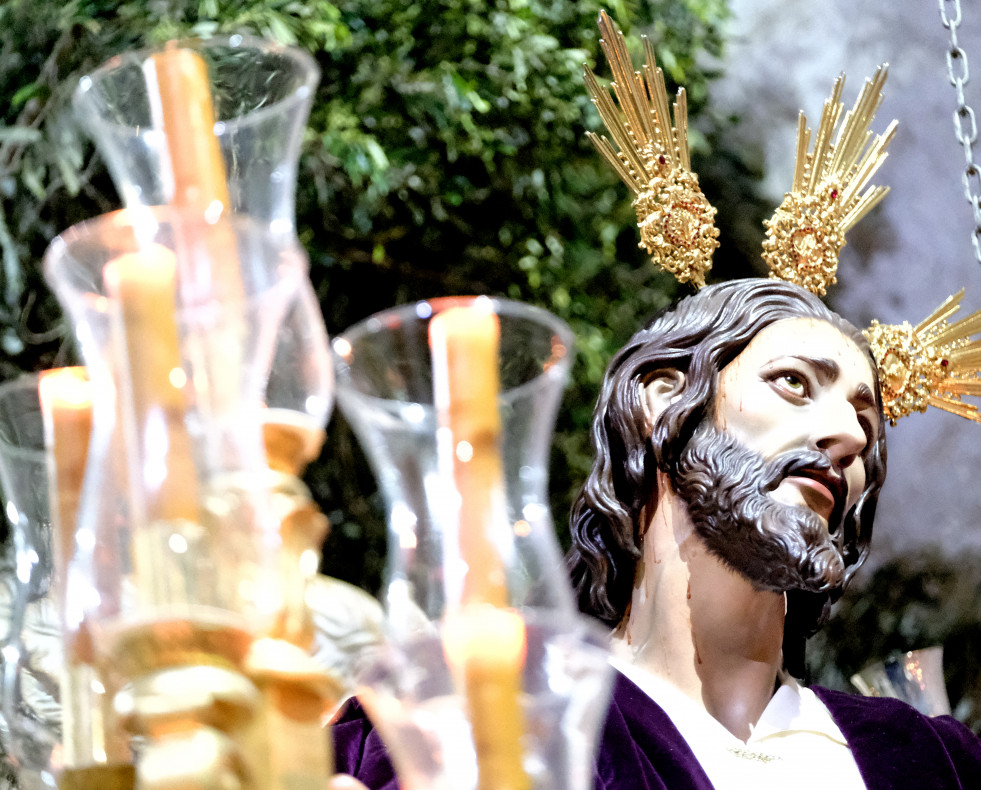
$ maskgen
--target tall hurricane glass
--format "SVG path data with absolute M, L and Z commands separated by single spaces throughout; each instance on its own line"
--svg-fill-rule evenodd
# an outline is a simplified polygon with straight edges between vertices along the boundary
M 300 144 L 320 71 L 306 51 L 243 35 L 169 42 L 165 47 L 124 52 L 82 78 L 74 96 L 75 115 L 96 144 L 126 208 L 174 205 L 210 216 L 244 215 L 278 233 L 295 233 L 295 193 Z M 303 278 L 284 316 L 265 398 L 270 411 L 265 415 L 283 441 L 289 440 L 301 467 L 319 454 L 332 405 L 332 372 L 325 328 L 317 297 L 308 279 Z M 181 86 L 176 116 L 167 127 L 168 88 L 163 79 L 166 71 Z M 186 109 L 194 92 L 202 93 L 209 122 L 201 126 L 199 116 Z M 205 68 L 200 75 L 192 70 L 195 62 Z
M 544 310 L 504 299 L 449 297 L 402 306 L 374 315 L 335 338 L 338 404 L 366 452 L 386 501 L 389 529 L 387 584 L 384 595 L 392 638 L 386 652 L 363 674 L 361 698 L 391 750 L 402 785 L 415 788 L 589 788 L 593 744 L 605 711 L 609 678 L 603 639 L 577 616 L 548 505 L 547 468 L 554 421 L 573 358 L 573 336 L 566 324 Z M 499 345 L 488 354 L 490 378 L 499 381 L 496 394 L 461 418 L 468 424 L 500 426 L 495 457 L 478 459 L 481 427 L 467 441 L 451 438 L 444 417 L 440 382 L 445 362 L 436 340 L 452 315 L 463 318 L 463 333 L 470 332 L 469 322 L 491 325 Z M 480 389 L 485 371 L 461 376 L 461 397 L 467 399 Z M 450 363 L 460 372 L 473 360 L 465 353 Z
M 78 519 L 64 586 L 65 661 L 69 672 L 88 668 L 101 688 L 114 690 L 113 723 L 144 739 L 138 769 L 141 782 L 163 781 L 160 774 L 190 766 L 153 753 L 165 733 L 171 750 L 216 742 L 222 744 L 212 766 L 215 781 L 238 781 L 244 752 L 234 742 L 257 709 L 259 696 L 245 663 L 256 637 L 268 632 L 284 608 L 279 523 L 269 488 L 261 418 L 264 390 L 281 320 L 305 271 L 305 259 L 292 237 L 240 218 L 211 224 L 193 214 L 161 207 L 143 212 L 120 211 L 72 227 L 52 242 L 45 258 L 45 274 L 74 325 L 93 386 L 92 436 Z M 113 759 L 96 743 L 72 750 L 95 763 Z M 218 758 L 231 749 L 237 763 Z
M 0 587 L 0 600 L 7 629 L 2 648 L 2 709 L 7 728 L 3 744 L 22 789 L 56 787 L 52 761 L 57 763 L 61 729 L 61 712 L 58 704 L 61 651 L 59 621 L 52 591 L 54 575 L 52 527 L 45 454 L 44 431 L 38 392 L 38 376 L 30 373 L 0 386 L 0 484 L 13 553 Z

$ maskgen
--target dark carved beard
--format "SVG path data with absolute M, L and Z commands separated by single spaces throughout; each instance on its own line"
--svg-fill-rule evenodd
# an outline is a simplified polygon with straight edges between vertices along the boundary
M 704 540 L 709 551 L 760 588 L 777 591 L 799 590 L 823 592 L 843 585 L 845 568 L 840 542 L 842 536 L 840 502 L 832 514 L 827 529 L 819 517 L 808 508 L 780 503 L 769 495 L 785 477 L 805 469 L 829 470 L 831 461 L 821 452 L 802 450 L 785 453 L 768 462 L 758 454 L 746 448 L 728 434 L 709 425 L 702 425 L 687 444 L 672 480 L 675 491 L 686 503 L 697 534 Z

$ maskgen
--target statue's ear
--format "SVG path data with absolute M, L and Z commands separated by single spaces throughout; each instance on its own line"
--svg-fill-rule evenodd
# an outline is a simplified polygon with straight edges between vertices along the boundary
M 646 415 L 651 425 L 669 405 L 675 402 L 679 398 L 685 382 L 685 374 L 675 369 L 664 369 L 656 371 L 649 376 L 641 387 L 641 395 Z

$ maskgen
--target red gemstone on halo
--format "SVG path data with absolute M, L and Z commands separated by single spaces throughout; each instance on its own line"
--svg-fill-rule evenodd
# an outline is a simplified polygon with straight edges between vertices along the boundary
M 664 164 L 666 163 L 666 157 L 662 154 L 663 155 L 659 155 L 658 159 L 659 163 L 663 165 Z
M 946 367 L 949 365 L 949 361 L 946 359 L 942 359 L 940 363 L 942 367 Z
M 837 189 L 833 189 L 831 192 L 830 196 L 832 200 L 834 200 L 838 197 L 838 193 Z

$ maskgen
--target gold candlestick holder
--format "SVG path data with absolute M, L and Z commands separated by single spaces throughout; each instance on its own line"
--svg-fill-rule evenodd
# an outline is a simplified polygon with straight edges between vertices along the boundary
M 331 767 L 325 737 L 319 750 L 279 735 L 287 723 L 309 732 L 338 697 L 337 685 L 302 649 L 305 622 L 290 584 L 323 534 L 324 522 L 298 488 L 283 484 L 296 477 L 270 469 L 264 436 L 265 392 L 279 327 L 305 275 L 305 257 L 290 234 L 277 233 L 264 224 L 233 217 L 215 224 L 193 212 L 161 208 L 107 215 L 69 229 L 50 245 L 44 272 L 77 329 L 94 387 L 92 439 L 71 561 L 65 572 L 65 632 L 76 649 L 73 660 L 113 691 L 111 717 L 127 734 L 135 759 L 135 780 L 141 788 L 212 787 L 299 788 L 326 781 Z M 211 257 L 218 237 L 238 267 L 234 283 L 212 275 Z M 83 781 L 93 764 L 68 765 L 73 782 Z M 214 338 L 238 342 L 235 348 L 221 347 Z

